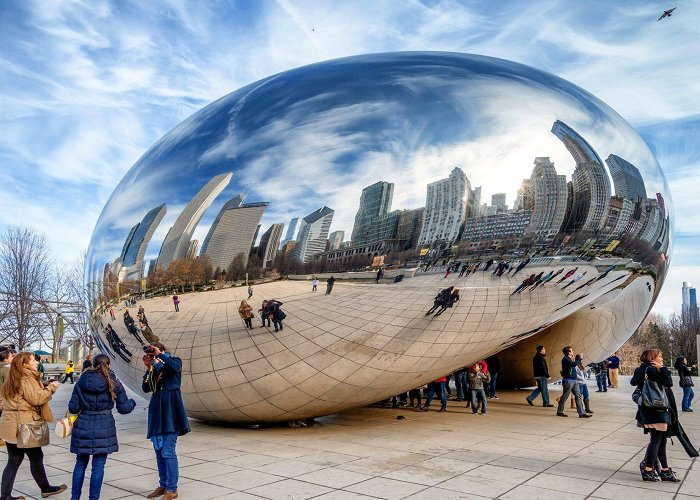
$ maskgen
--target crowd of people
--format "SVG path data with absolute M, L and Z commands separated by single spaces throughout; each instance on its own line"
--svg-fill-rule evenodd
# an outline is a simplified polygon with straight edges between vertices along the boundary
M 262 327 L 269 327 L 274 326 L 274 331 L 278 332 L 283 330 L 283 325 L 286 315 L 282 309 L 283 302 L 273 299 L 262 300 L 261 307 L 258 311 Z M 252 319 L 256 317 L 253 311 L 253 307 L 249 304 L 247 300 L 242 300 L 238 310 L 240 316 L 244 323 L 245 328 L 253 329 Z

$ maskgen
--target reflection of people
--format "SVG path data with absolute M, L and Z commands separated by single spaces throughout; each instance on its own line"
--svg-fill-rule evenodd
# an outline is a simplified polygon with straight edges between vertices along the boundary
M 140 344 L 144 344 L 143 340 L 140 336 L 134 320 L 130 314 L 128 309 L 125 309 L 123 316 L 124 322 L 127 329 L 136 339 Z
M 110 345 L 115 351 L 126 363 L 130 363 L 132 354 L 128 349 L 124 343 L 113 329 L 110 324 L 107 324 L 104 331 L 107 340 Z
M 455 286 L 451 286 L 444 289 L 439 292 L 434 298 L 434 303 L 432 307 L 428 311 L 425 315 L 429 315 L 434 312 L 444 304 L 448 300 L 451 293 Z
M 172 297 L 173 302 L 174 306 L 176 312 L 179 312 L 179 305 L 180 301 L 178 295 L 176 294 L 175 293 Z
M 56 380 L 46 386 L 39 380 L 38 362 L 32 353 L 23 352 L 14 357 L 6 380 L 1 389 L 4 409 L 0 422 L 0 437 L 5 441 L 7 449 L 7 463 L 3 472 L 0 498 L 12 500 L 12 491 L 18 470 L 25 456 L 29 458 L 31 473 L 44 498 L 61 493 L 67 489 L 67 485 L 53 486 L 49 483 L 43 463 L 43 452 L 41 447 L 19 448 L 17 434 L 21 424 L 48 422 L 53 422 L 53 416 L 49 403 L 60 384 Z
M 262 322 L 262 327 L 268 326 L 267 327 L 271 326 L 270 309 L 268 300 L 263 300 L 261 307 L 258 311 L 260 313 L 260 317 Z M 267 321 L 267 326 L 266 324 Z
M 438 316 L 442 314 L 447 308 L 452 308 L 456 302 L 458 302 L 460 298 L 459 293 L 459 289 L 454 289 L 446 298 L 446 300 L 440 305 L 440 309 L 438 309 L 434 316 Z
M 155 342 L 159 341 L 159 339 L 153 332 L 149 325 L 142 322 L 139 323 L 139 328 L 142 334 L 145 339 L 149 344 L 153 344 Z
M 314 276 L 311 282 L 312 286 L 312 292 L 316 292 L 317 291 L 317 287 L 319 283 L 319 280 Z
M 332 275 L 327 281 L 327 285 L 326 294 L 330 294 L 333 288 L 335 281 L 335 279 Z
M 163 500 L 171 500 L 177 497 L 177 485 L 179 477 L 179 470 L 176 449 L 177 438 L 189 432 L 190 428 L 180 391 L 182 363 L 181 359 L 170 354 L 162 343 L 158 342 L 153 345 L 154 349 L 152 357 L 148 356 L 144 358 L 147 368 L 143 377 L 142 390 L 146 393 L 153 393 L 148 407 L 148 429 L 147 436 L 151 441 L 155 451 L 159 477 L 159 486 L 147 498 L 155 498 L 161 495 Z
M 270 311 L 270 315 L 276 332 L 283 330 L 283 321 L 287 315 L 281 310 L 280 306 L 284 303 L 273 299 L 268 302 L 268 306 Z
M 246 300 L 242 300 L 239 307 L 238 311 L 240 316 L 243 320 L 246 328 L 252 328 L 252 319 L 254 315 L 252 308 Z
M 533 357 L 532 361 L 533 367 L 533 374 L 538 386 L 526 399 L 527 403 L 533 407 L 533 402 L 541 393 L 544 407 L 550 407 L 554 406 L 550 404 L 548 388 L 548 379 L 550 378 L 545 353 L 546 355 L 546 347 L 541 345 L 536 347 L 536 353 Z
M 68 407 L 71 414 L 79 415 L 71 434 L 71 452 L 76 454 L 76 464 L 73 471 L 72 486 L 72 499 L 79 499 L 83 484 L 86 468 L 92 456 L 89 498 L 96 499 L 100 497 L 105 464 L 108 454 L 118 451 L 117 433 L 112 411 L 115 403 L 119 414 L 127 414 L 132 412 L 136 404 L 134 400 L 127 397 L 124 387 L 111 370 L 109 356 L 100 354 L 95 357 L 90 369 L 85 370 L 73 391 Z

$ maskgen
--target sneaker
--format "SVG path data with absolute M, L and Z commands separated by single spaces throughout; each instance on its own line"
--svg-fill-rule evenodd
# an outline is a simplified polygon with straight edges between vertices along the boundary
M 580 413 L 579 418 L 589 418 L 592 416 L 586 413 L 583 414 L 581 414 Z
M 67 485 L 63 484 L 59 486 L 50 486 L 48 490 L 46 492 L 42 492 L 41 494 L 42 498 L 46 498 L 55 495 L 59 494 L 67 490 Z
M 555 414 L 560 417 L 568 417 L 568 415 L 564 413 L 558 412 Z
M 150 499 L 157 498 L 163 496 L 166 492 L 165 488 L 158 486 L 153 492 L 146 496 Z
M 480 415 L 486 415 L 486 412 L 481 412 Z
M 440 407 L 442 408 L 438 411 L 441 412 L 446 412 L 446 408 L 444 407 Z
M 533 402 L 530 399 L 526 398 L 527 403 L 531 406 L 534 406 Z
M 494 399 L 498 400 L 499 398 L 497 396 L 493 396 L 492 399 Z
M 476 411 L 471 412 L 474 414 L 478 414 L 478 412 Z

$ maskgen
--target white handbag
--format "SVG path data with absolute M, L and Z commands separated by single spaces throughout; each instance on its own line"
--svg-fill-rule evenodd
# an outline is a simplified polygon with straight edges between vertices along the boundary
M 56 437 L 63 439 L 71 435 L 75 421 L 79 415 L 71 415 L 67 410 L 65 417 L 61 419 L 56 423 L 55 432 Z

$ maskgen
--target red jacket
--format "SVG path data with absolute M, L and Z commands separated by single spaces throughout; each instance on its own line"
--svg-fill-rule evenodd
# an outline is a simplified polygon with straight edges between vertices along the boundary
M 446 376 L 444 376 L 440 378 L 435 381 L 436 383 L 445 382 L 446 382 Z

